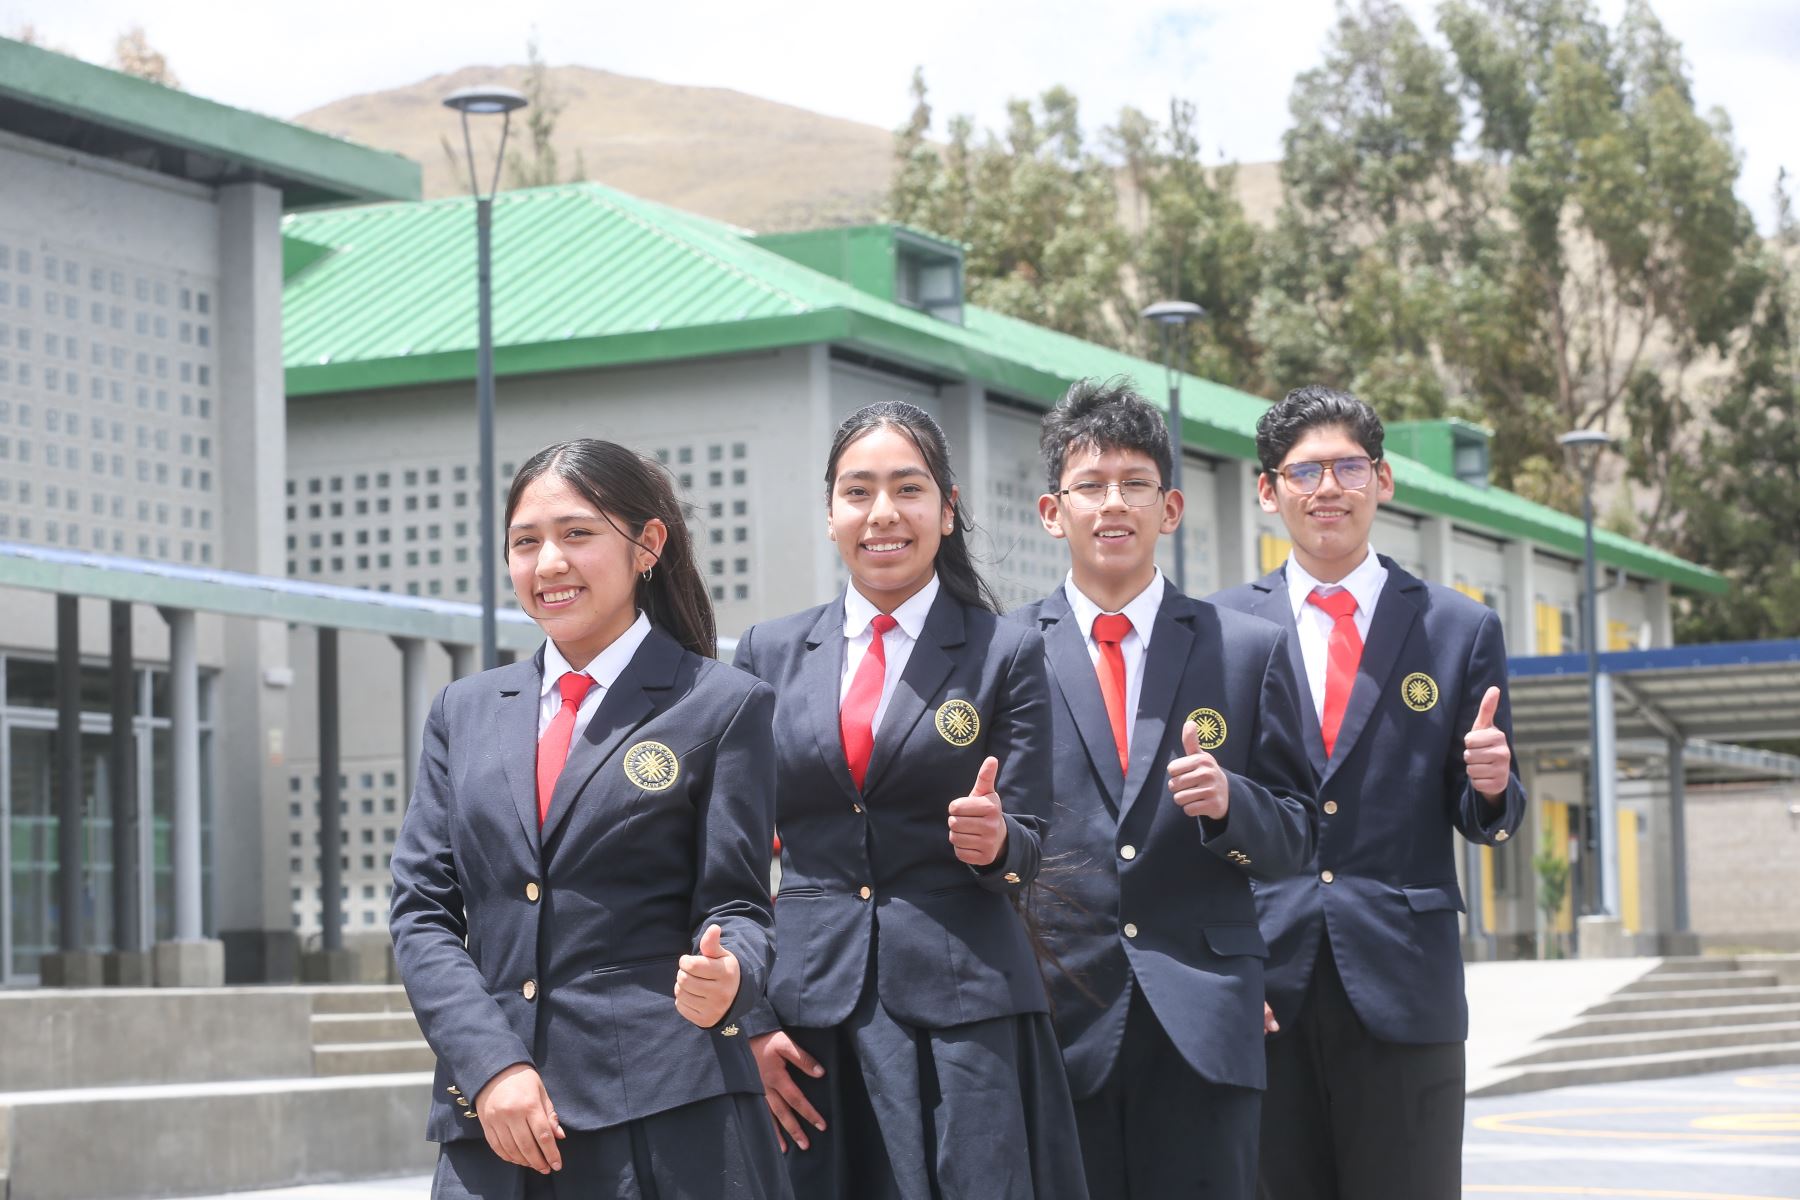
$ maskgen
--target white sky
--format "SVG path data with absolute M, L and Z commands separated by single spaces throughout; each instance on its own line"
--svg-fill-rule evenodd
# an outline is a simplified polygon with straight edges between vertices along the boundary
M 532 0 L 514 4 L 452 0 L 318 0 L 224 4 L 206 0 L 0 0 L 0 33 L 31 23 L 48 42 L 103 63 L 119 31 L 140 23 L 192 93 L 284 118 L 344 96 L 402 85 L 466 65 L 523 61 L 526 40 L 535 27 L 548 62 L 589 66 L 674 83 L 726 87 L 888 128 L 905 120 L 911 69 L 923 65 L 937 116 L 970 112 L 983 128 L 1001 125 L 1006 101 L 1064 83 L 1081 99 L 1089 127 L 1110 122 L 1126 103 L 1162 115 L 1172 94 L 1196 101 L 1206 153 L 1243 161 L 1278 159 L 1292 80 L 1316 61 L 1334 16 L 1333 0 L 1209 0 L 1181 5 L 1142 0 L 909 0 L 879 7 L 838 0 L 735 1 Z M 1688 53 L 1697 101 L 1729 112 L 1745 165 L 1738 192 L 1768 229 L 1777 168 L 1800 171 L 1800 137 L 1793 119 L 1800 66 L 1800 4 L 1786 0 L 1654 0 L 1654 8 Z M 1434 3 L 1402 0 L 1429 29 Z M 1598 0 L 1603 14 L 1615 20 L 1625 0 Z

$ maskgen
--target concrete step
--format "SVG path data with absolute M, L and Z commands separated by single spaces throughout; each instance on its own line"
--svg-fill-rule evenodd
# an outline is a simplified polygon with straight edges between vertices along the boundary
M 1576 1061 L 1522 1067 L 1471 1090 L 1470 1095 L 1500 1095 L 1592 1084 L 1622 1082 L 1762 1067 L 1800 1064 L 1800 1040 L 1740 1047 L 1692 1050 Z
M 1676 1030 L 1562 1038 L 1544 1043 L 1527 1054 L 1509 1061 L 1504 1066 L 1519 1066 L 1613 1058 L 1631 1055 L 1652 1055 L 1679 1051 L 1775 1044 L 1800 1041 L 1800 1021 L 1780 1023 L 1700 1026 Z
M 1635 1033 L 1654 1033 L 1702 1028 L 1717 1025 L 1742 1026 L 1756 1024 L 1779 1024 L 1800 1021 L 1800 1004 L 1776 1004 L 1769 1005 L 1667 1010 L 1616 1014 L 1586 1018 L 1547 1036 L 1547 1040 L 1594 1037 Z
M 0 1156 L 0 1178 L 8 1179 L 12 1197 L 34 1200 L 145 1200 L 364 1179 L 399 1173 L 429 1174 L 437 1149 L 422 1137 L 432 1081 L 429 1072 L 327 1078 L 301 1078 L 0 1093 Z
M 1652 973 L 1621 988 L 1619 994 L 1630 994 L 1779 986 L 1780 980 L 1772 971 L 1732 971 L 1728 972 L 1679 972 L 1666 975 Z
M 1800 985 L 1754 988 L 1730 988 L 1657 993 L 1618 994 L 1583 1011 L 1582 1016 L 1591 1016 L 1664 1010 L 1800 1003 Z
M 403 987 L 396 985 L 333 985 L 307 988 L 314 1013 L 373 1013 L 411 1010 Z
M 315 1075 L 319 1077 L 368 1075 L 413 1071 L 430 1071 L 435 1068 L 436 1059 L 428 1044 L 422 1040 L 388 1041 L 350 1043 L 316 1046 L 313 1053 Z
M 311 1018 L 311 1035 L 314 1047 L 343 1043 L 417 1040 L 421 1035 L 416 1019 L 410 1011 L 402 1012 L 360 1013 L 316 1013 Z
M 1661 960 L 1651 973 L 1657 975 L 1679 973 L 1703 973 L 1726 972 L 1738 970 L 1740 966 L 1739 961 L 1733 957 L 1690 956 L 1665 958 Z

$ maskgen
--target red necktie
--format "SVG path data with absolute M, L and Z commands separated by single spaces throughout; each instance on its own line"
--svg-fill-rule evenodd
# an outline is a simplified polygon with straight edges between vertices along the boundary
M 549 811 L 556 784 L 567 759 L 579 706 L 596 681 L 585 674 L 567 671 L 556 683 L 563 703 L 551 720 L 538 744 L 536 762 L 538 814 L 541 828 Z
M 1126 673 L 1121 647 L 1122 638 L 1133 629 L 1129 618 L 1121 614 L 1099 615 L 1094 621 L 1092 635 L 1100 650 L 1097 673 L 1122 771 L 1128 775 L 1129 763 L 1126 712 Z
M 1325 596 L 1316 589 L 1307 596 L 1307 601 L 1326 612 L 1334 620 L 1328 644 L 1328 667 L 1321 727 L 1327 759 L 1331 756 L 1358 670 L 1363 643 L 1354 618 L 1358 607 L 1354 595 L 1342 589 Z
M 873 720 L 881 699 L 886 669 L 884 635 L 897 626 L 897 620 L 888 614 L 877 614 L 871 622 L 872 636 L 870 644 L 858 666 L 840 709 L 840 733 L 850 773 L 858 790 L 862 790 L 873 749 Z

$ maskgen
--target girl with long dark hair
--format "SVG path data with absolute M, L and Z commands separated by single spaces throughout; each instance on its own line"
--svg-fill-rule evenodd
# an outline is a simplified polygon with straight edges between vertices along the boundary
M 1016 1200 L 1085 1196 L 1070 1100 L 1030 939 L 1013 902 L 1037 875 L 1050 791 L 1046 669 L 1037 632 L 999 621 L 991 593 L 974 568 L 943 434 L 927 412 L 891 401 L 862 408 L 839 427 L 826 468 L 827 531 L 849 570 L 847 590 L 822 606 L 750 628 L 738 642 L 737 665 L 774 685 L 782 880 L 776 903 L 780 950 L 765 1003 L 744 1019 L 800 1200 L 930 1200 L 939 1196 Z
M 430 710 L 417 784 L 393 857 L 392 934 L 403 980 L 425 1035 L 438 1057 L 427 1135 L 442 1144 L 433 1197 L 637 1196 L 756 1199 L 789 1195 L 740 1018 L 761 995 L 771 955 L 767 870 L 773 808 L 772 691 L 714 660 L 714 621 L 680 507 L 658 465 L 615 443 L 583 439 L 547 447 L 521 466 L 506 503 L 506 557 L 514 591 L 548 638 L 533 658 L 450 683 Z

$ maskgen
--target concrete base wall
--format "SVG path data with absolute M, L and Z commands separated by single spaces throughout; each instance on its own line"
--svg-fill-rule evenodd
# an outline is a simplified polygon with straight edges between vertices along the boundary
M 1800 784 L 1689 788 L 1686 825 L 1691 926 L 1708 944 L 1735 948 L 1800 949 L 1800 906 L 1794 903 L 1793 882 L 1800 877 L 1800 818 L 1790 814 L 1790 807 L 1800 805 Z
M 0 1084 L 9 1092 L 194 1081 L 242 1080 L 312 1074 L 311 996 L 299 989 L 119 989 L 104 990 L 30 991 L 0 993 Z
M 432 1078 L 428 1073 L 357 1078 L 269 1080 L 258 1083 L 75 1091 L 40 1096 L 0 1095 L 1 1150 L 10 1142 L 10 1163 L 0 1163 L 0 1173 L 10 1175 L 11 1196 L 45 1200 L 119 1200 L 212 1193 L 429 1172 L 437 1149 L 422 1137 Z

